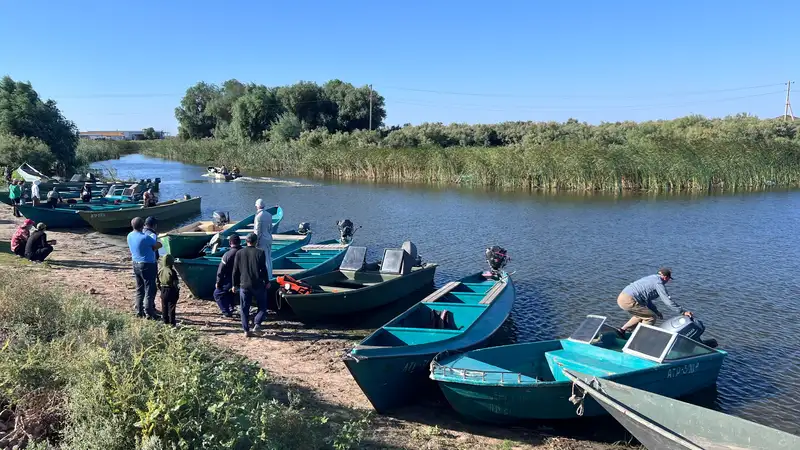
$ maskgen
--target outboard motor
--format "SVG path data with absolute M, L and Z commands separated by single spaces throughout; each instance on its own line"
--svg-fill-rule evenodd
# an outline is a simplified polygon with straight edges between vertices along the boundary
M 338 227 L 340 232 L 340 242 L 343 244 L 348 244 L 352 242 L 353 236 L 355 232 L 355 228 L 353 222 L 348 219 L 344 219 L 337 222 Z
M 485 252 L 486 259 L 491 269 L 490 274 L 491 278 L 499 279 L 501 276 L 502 270 L 510 259 L 505 249 L 499 246 L 492 246 L 491 248 L 487 248 Z
M 699 319 L 691 318 L 681 315 L 666 320 L 658 327 L 668 331 L 685 336 L 712 348 L 716 348 L 718 344 L 715 339 L 701 339 L 701 335 L 705 332 L 705 327 Z
M 215 227 L 222 227 L 230 223 L 229 215 L 227 213 L 219 211 L 214 211 L 212 215 L 212 220 Z
M 310 225 L 308 222 L 303 222 L 298 225 L 298 231 L 297 229 L 298 234 L 302 235 L 306 235 L 311 232 Z
M 416 245 L 410 241 L 405 241 L 401 247 L 405 252 L 409 254 L 412 262 L 413 262 L 413 266 L 422 266 L 422 258 L 418 253 Z

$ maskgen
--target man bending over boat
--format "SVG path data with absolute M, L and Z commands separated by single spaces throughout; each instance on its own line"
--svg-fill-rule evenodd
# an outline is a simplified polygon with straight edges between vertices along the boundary
M 670 309 L 691 318 L 692 313 L 684 309 L 670 298 L 665 286 L 672 278 L 670 268 L 661 268 L 657 274 L 644 277 L 631 283 L 625 287 L 618 297 L 617 302 L 620 308 L 629 313 L 632 317 L 622 328 L 618 329 L 618 333 L 624 336 L 624 332 L 631 331 L 641 322 L 650 325 L 655 325 L 657 319 L 664 319 L 662 315 L 653 303 L 656 298 L 660 299 Z

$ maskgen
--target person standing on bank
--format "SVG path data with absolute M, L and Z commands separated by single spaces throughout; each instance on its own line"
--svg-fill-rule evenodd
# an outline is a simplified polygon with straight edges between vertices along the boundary
M 157 233 L 157 226 L 158 222 L 156 218 L 152 216 L 149 216 L 145 219 L 143 232 L 154 239 L 158 242 L 159 241 Z M 155 249 L 155 258 L 157 262 L 159 258 L 159 251 Z
M 166 254 L 160 261 L 158 271 L 157 286 L 160 292 L 163 320 L 165 324 L 176 327 L 176 308 L 179 297 L 179 282 L 178 275 L 174 268 L 174 257 L 170 254 Z
M 136 217 L 130 222 L 133 229 L 127 236 L 127 241 L 132 257 L 134 276 L 136 283 L 136 289 L 135 310 L 137 317 L 146 317 L 150 319 L 158 319 L 155 308 L 156 280 L 158 272 L 155 255 L 162 244 L 152 237 L 144 233 L 144 220 L 140 217 Z
M 12 180 L 9 189 L 9 199 L 12 203 L 13 215 L 16 217 L 22 217 L 19 211 L 18 207 L 22 199 L 22 181 L 17 182 L 16 180 Z
M 37 179 L 33 181 L 31 188 L 31 201 L 33 206 L 39 206 L 41 201 L 40 188 L 41 181 Z
M 25 250 L 25 257 L 32 262 L 42 262 L 51 254 L 54 249 L 53 245 L 57 244 L 55 240 L 48 241 L 45 231 L 47 226 L 43 223 L 38 223 L 35 231 L 31 234 L 26 243 Z
M 233 318 L 234 300 L 234 294 L 231 292 L 232 288 L 232 275 L 235 255 L 241 248 L 241 240 L 239 234 L 233 234 L 228 237 L 230 249 L 222 256 L 221 261 L 218 267 L 214 294 L 214 298 L 223 316 L 229 318 Z
M 272 263 L 271 256 L 272 234 L 272 215 L 266 210 L 265 203 L 262 199 L 257 199 L 256 204 L 257 212 L 254 221 L 254 233 L 256 234 L 258 241 L 257 247 L 265 252 L 266 259 L 267 279 L 271 281 L 272 275 Z
M 663 316 L 652 302 L 658 298 L 670 309 L 691 318 L 694 315 L 672 300 L 667 291 L 665 286 L 672 278 L 670 268 L 660 268 L 657 274 L 644 277 L 626 286 L 619 295 L 617 301 L 619 307 L 631 315 L 631 319 L 622 327 L 618 329 L 618 333 L 623 336 L 625 332 L 632 331 L 640 322 L 650 325 L 655 325 L 658 318 L 663 320 Z
M 258 239 L 256 233 L 251 233 L 246 237 L 247 246 L 235 253 L 232 277 L 232 282 L 234 291 L 238 290 L 240 298 L 240 312 L 242 327 L 246 337 L 252 336 L 249 326 L 249 311 L 251 303 L 254 299 L 258 310 L 254 320 L 254 332 L 260 332 L 262 322 L 266 316 L 267 306 L 267 289 L 269 285 L 269 278 L 267 274 L 266 255 L 264 251 L 257 247 Z

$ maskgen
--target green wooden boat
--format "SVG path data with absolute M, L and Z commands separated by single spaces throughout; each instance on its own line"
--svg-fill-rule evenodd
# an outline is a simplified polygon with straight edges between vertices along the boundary
M 563 373 L 564 369 L 578 370 L 591 375 L 610 379 L 676 398 L 700 391 L 716 383 L 726 352 L 709 347 L 698 339 L 693 339 L 673 331 L 672 326 L 677 322 L 693 330 L 696 322 L 681 316 L 665 321 L 659 328 L 640 324 L 628 340 L 619 338 L 616 331 L 605 324 L 605 317 L 590 315 L 568 339 L 551 340 L 499 346 L 450 355 L 438 355 L 431 365 L 430 378 L 436 381 L 448 402 L 459 414 L 477 420 L 495 423 L 505 423 L 526 420 L 575 418 L 575 411 L 567 401 L 571 394 L 571 383 Z M 604 415 L 605 411 L 593 401 L 587 401 L 584 407 L 584 416 Z
M 322 320 L 331 320 L 360 313 L 392 303 L 433 284 L 433 279 L 437 265 L 430 263 L 416 263 L 410 258 L 403 258 L 408 254 L 402 249 L 385 249 L 382 267 L 367 271 L 364 259 L 367 247 L 352 247 L 348 249 L 343 263 L 337 270 L 319 275 L 304 277 L 302 281 L 312 286 L 312 293 L 303 295 L 281 292 L 282 299 L 286 301 L 296 316 L 303 322 L 310 322 Z
M 440 352 L 464 350 L 477 347 L 484 343 L 498 331 L 509 315 L 515 300 L 515 288 L 509 275 L 503 271 L 498 278 L 488 277 L 481 272 L 447 284 L 376 331 L 343 356 L 343 361 L 354 378 L 375 409 L 380 413 L 411 403 L 424 392 L 435 387 L 434 383 L 428 379 L 430 361 Z
M 273 277 L 281 275 L 308 276 L 328 272 L 338 267 L 344 257 L 347 246 L 340 244 L 335 240 L 324 241 L 314 245 L 307 245 L 304 241 L 307 236 L 310 240 L 310 235 L 304 236 L 302 240 L 290 235 L 291 241 L 279 249 L 275 249 L 276 243 L 280 241 L 280 235 L 273 235 Z M 216 272 L 221 259 L 221 251 L 219 250 L 212 256 L 206 256 L 189 259 L 176 259 L 174 267 L 195 298 L 211 300 L 215 289 Z M 274 294 L 277 289 L 272 282 L 273 288 L 270 292 Z
M 221 227 L 217 226 L 214 221 L 199 221 L 159 235 L 160 240 L 164 247 L 164 252 L 171 254 L 176 258 L 192 258 L 201 254 L 205 246 L 213 239 L 218 240 L 221 244 L 225 242 L 228 236 L 234 233 L 245 235 L 253 231 L 253 224 L 255 213 L 236 223 L 225 225 Z M 283 210 L 278 206 L 266 209 L 272 216 L 272 224 L 271 233 L 277 233 L 277 229 L 283 218 Z
M 800 437 L 772 428 L 726 414 L 687 403 L 605 379 L 599 379 L 579 372 L 564 370 L 564 374 L 584 393 L 578 395 L 588 394 L 647 448 L 653 450 L 715 450 L 719 449 L 744 450 L 765 450 L 800 449 Z
M 115 210 L 99 211 L 79 211 L 79 215 L 93 228 L 97 231 L 103 233 L 129 229 L 131 220 L 136 217 L 142 217 L 153 216 L 162 222 L 179 219 L 200 213 L 201 197 L 181 200 L 171 200 L 160 203 L 152 207 L 126 208 L 119 208 Z
M 46 224 L 49 229 L 65 229 L 89 227 L 89 224 L 79 215 L 79 211 L 97 212 L 114 211 L 129 208 L 141 208 L 141 203 L 121 203 L 116 205 L 105 202 L 98 202 L 94 203 L 85 203 L 67 204 L 54 208 L 40 206 L 26 205 L 19 205 L 19 211 L 23 216 L 36 222 L 42 222 Z

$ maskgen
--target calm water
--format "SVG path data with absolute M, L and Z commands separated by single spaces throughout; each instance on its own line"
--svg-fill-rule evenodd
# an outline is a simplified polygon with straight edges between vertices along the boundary
M 373 258 L 384 248 L 398 246 L 405 240 L 415 241 L 424 260 L 439 263 L 436 285 L 484 269 L 483 250 L 494 243 L 506 247 L 512 259 L 508 266 L 519 292 L 509 327 L 512 341 L 528 341 L 567 336 L 586 314 L 603 314 L 619 325 L 628 318 L 616 305 L 616 296 L 629 281 L 655 272 L 660 265 L 670 265 L 677 280 L 668 285 L 672 297 L 698 315 L 707 326 L 706 337 L 714 337 L 729 354 L 723 367 L 713 405 L 720 410 L 800 435 L 800 306 L 800 244 L 796 241 L 800 225 L 800 191 L 752 193 L 731 195 L 649 197 L 639 196 L 554 195 L 327 182 L 298 179 L 282 179 L 220 183 L 205 178 L 205 168 L 134 155 L 96 165 L 116 168 L 121 176 L 162 177 L 161 199 L 178 198 L 185 193 L 202 197 L 202 218 L 207 219 L 214 210 L 229 211 L 234 219 L 253 212 L 256 198 L 281 205 L 286 213 L 281 229 L 293 227 L 302 220 L 310 222 L 318 240 L 338 237 L 334 222 L 345 217 L 364 227 L 356 233 L 356 244 L 369 246 Z

